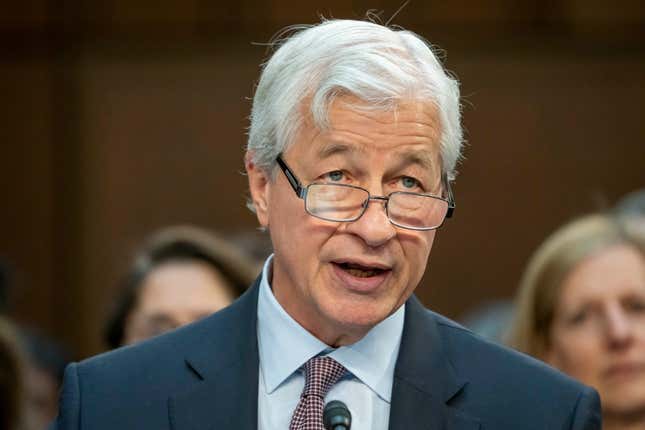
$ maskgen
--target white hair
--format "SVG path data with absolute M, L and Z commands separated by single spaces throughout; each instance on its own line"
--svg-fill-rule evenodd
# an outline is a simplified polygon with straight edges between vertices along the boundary
M 356 109 L 395 109 L 399 102 L 411 100 L 434 103 L 438 110 L 441 129 L 440 147 L 443 173 L 451 180 L 455 178 L 455 168 L 460 156 L 462 141 L 458 82 L 447 74 L 428 42 L 413 32 L 391 28 L 368 21 L 344 20 L 328 20 L 314 26 L 290 27 L 283 34 L 298 29 L 295 34 L 280 41 L 281 45 L 265 65 L 254 96 L 247 149 L 254 164 L 269 173 L 273 171 L 276 157 L 290 146 L 305 119 L 304 115 L 310 114 L 316 127 L 323 130 L 329 127 L 328 110 L 335 97 L 342 95 L 352 95 L 363 102 Z M 307 112 L 305 102 L 310 104 Z

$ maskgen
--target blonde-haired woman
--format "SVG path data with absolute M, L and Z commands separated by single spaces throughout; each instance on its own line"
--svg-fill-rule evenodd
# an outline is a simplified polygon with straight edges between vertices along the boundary
M 603 410 L 603 429 L 645 429 L 645 237 L 642 230 L 627 228 L 630 224 L 607 215 L 595 214 L 578 219 L 564 226 L 551 235 L 538 249 L 532 257 L 524 274 L 518 295 L 515 321 L 510 337 L 512 346 L 545 361 L 573 377 L 597 389 L 601 398 Z

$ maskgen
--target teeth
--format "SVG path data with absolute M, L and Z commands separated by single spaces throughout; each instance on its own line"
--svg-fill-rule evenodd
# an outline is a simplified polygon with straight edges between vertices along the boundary
M 378 272 L 374 270 L 363 270 L 350 268 L 345 270 L 352 275 L 358 277 L 364 277 L 364 278 L 373 276 L 377 275 Z

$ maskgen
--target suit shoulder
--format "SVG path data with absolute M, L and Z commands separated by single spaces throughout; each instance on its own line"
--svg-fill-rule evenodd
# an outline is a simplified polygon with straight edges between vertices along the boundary
M 461 372 L 466 372 L 471 378 L 481 379 L 483 383 L 488 383 L 497 388 L 504 386 L 515 389 L 530 383 L 534 392 L 544 389 L 545 393 L 553 390 L 554 384 L 562 395 L 577 396 L 581 391 L 588 389 L 577 381 L 541 361 L 508 347 L 484 339 L 454 321 L 428 310 L 436 320 L 444 345 L 448 349 L 452 364 Z
M 81 379 L 91 376 L 93 380 L 99 380 L 109 387 L 122 382 L 130 385 L 137 383 L 145 384 L 154 380 L 156 384 L 171 387 L 177 384 L 177 380 L 185 378 L 188 372 L 200 378 L 195 368 L 188 364 L 189 359 L 195 362 L 212 364 L 216 363 L 215 370 L 224 369 L 238 358 L 238 352 L 248 350 L 250 345 L 255 345 L 249 339 L 254 338 L 255 334 L 257 301 L 257 283 L 229 306 L 203 319 L 148 340 L 99 355 L 81 362 L 78 366 L 78 372 Z
M 516 419 L 526 420 L 532 425 L 525 428 L 575 428 L 582 423 L 593 423 L 590 428 L 599 428 L 600 416 L 599 398 L 595 391 L 544 363 L 538 360 L 504 346 L 483 339 L 457 323 L 435 313 L 429 311 L 436 322 L 443 348 L 456 375 L 468 382 L 464 388 L 462 394 L 453 400 L 453 406 L 469 410 L 484 423 L 486 428 L 518 428 Z
M 140 343 L 110 351 L 69 366 L 65 376 L 64 389 L 68 394 L 61 406 L 61 416 L 59 422 L 68 422 L 80 419 L 84 428 L 101 429 L 128 428 L 148 428 L 163 429 L 168 427 L 169 399 L 193 391 L 206 378 L 228 372 L 253 345 L 255 321 L 253 295 L 247 295 L 247 301 L 233 305 L 202 320 Z
M 99 378 L 109 385 L 144 380 L 169 381 L 168 375 L 181 374 L 189 370 L 184 360 L 184 354 L 200 346 L 227 343 L 231 332 L 221 315 L 217 313 L 204 319 L 156 337 L 131 345 L 121 347 L 89 358 L 78 363 L 78 371 L 80 376 L 85 377 Z M 215 355 L 214 359 L 223 364 L 223 360 Z M 223 348 L 212 347 L 215 352 Z

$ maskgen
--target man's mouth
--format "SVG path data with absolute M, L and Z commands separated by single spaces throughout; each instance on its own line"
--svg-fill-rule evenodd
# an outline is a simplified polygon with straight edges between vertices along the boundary
M 372 266 L 367 266 L 355 263 L 345 262 L 339 262 L 333 263 L 344 271 L 349 274 L 356 277 L 364 278 L 368 278 L 381 275 L 390 270 L 388 269 Z

